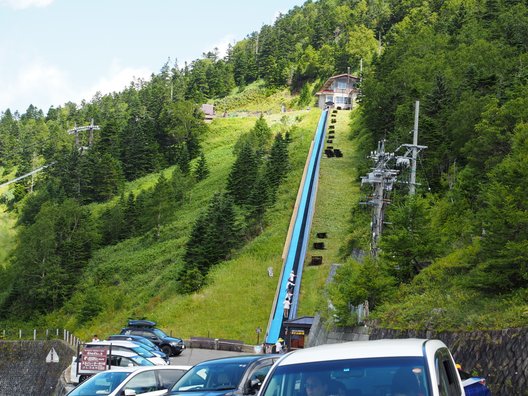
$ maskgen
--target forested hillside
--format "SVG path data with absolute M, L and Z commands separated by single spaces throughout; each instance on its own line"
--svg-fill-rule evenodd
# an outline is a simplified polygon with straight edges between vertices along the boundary
M 90 102 L 70 103 L 44 111 L 31 106 L 22 114 L 4 108 L 0 120 L 0 164 L 4 181 L 48 163 L 52 167 L 3 191 L 2 201 L 16 225 L 14 237 L 5 226 L 0 243 L 12 247 L 9 257 L 0 256 L 0 319 L 58 321 L 71 316 L 74 327 L 83 327 L 109 307 L 83 279 L 93 282 L 107 278 L 107 301 L 118 295 L 128 273 L 136 274 L 135 285 L 150 283 L 138 298 L 143 304 L 153 304 L 202 289 L 215 265 L 237 253 L 271 226 L 269 211 L 277 210 L 282 183 L 298 174 L 289 166 L 292 142 L 304 135 L 287 118 L 272 128 L 263 117 L 207 126 L 198 106 L 205 102 L 214 103 L 219 114 L 236 110 L 269 110 L 266 103 L 286 88 L 294 98 L 282 97 L 288 108 L 301 109 L 314 103 L 313 94 L 330 75 L 362 71 L 360 106 L 353 114 L 350 137 L 356 140 L 361 159 L 384 138 L 389 151 L 410 140 L 414 101 L 421 100 L 420 143 L 429 147 L 420 156 L 417 194 L 410 199 L 405 184 L 394 189 L 378 258 L 357 262 L 350 257 L 353 250 L 369 251 L 369 211 L 350 201 L 353 223 L 341 257 L 344 264 L 331 291 L 337 318 L 340 324 L 354 323 L 348 307 L 368 300 L 375 319 L 390 327 L 495 328 L 525 325 L 527 308 L 528 219 L 524 183 L 528 178 L 527 76 L 528 6 L 523 0 L 460 1 L 324 0 L 306 2 L 232 46 L 224 59 L 214 50 L 188 65 L 166 65 L 148 81 L 134 81 L 124 91 L 95 97 Z M 142 266 L 117 268 L 108 252 L 114 249 L 137 255 L 128 262 L 149 262 L 157 268 L 157 279 L 141 279 Z M 75 125 L 89 125 L 92 119 L 100 127 L 91 146 L 84 134 L 78 148 L 67 131 Z M 215 134 L 229 135 L 230 147 L 215 147 Z M 357 168 L 365 175 L 370 163 L 358 158 Z M 210 172 L 210 161 L 224 164 L 221 171 Z M 86 278 L 86 269 L 102 271 L 97 278 Z M 209 189 L 199 186 L 209 179 Z M 164 250 L 163 260 L 154 259 Z

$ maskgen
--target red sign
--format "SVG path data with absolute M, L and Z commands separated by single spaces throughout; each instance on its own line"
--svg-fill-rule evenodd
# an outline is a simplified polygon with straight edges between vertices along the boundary
M 89 372 L 98 371 L 103 371 L 107 369 L 107 360 L 108 350 L 105 348 L 87 348 L 82 351 L 80 366 L 80 371 L 91 371 Z

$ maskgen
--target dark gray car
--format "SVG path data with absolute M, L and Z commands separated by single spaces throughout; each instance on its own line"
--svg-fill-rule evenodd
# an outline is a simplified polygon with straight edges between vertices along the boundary
M 211 360 L 200 363 L 195 366 L 184 375 L 172 388 L 168 395 L 189 396 L 201 396 L 244 395 L 256 395 L 263 380 L 275 361 L 279 359 L 280 355 L 242 355 L 244 356 L 230 357 Z

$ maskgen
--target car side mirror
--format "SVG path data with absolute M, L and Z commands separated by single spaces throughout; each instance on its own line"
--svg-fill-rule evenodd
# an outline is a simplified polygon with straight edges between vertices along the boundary
M 257 379 L 252 379 L 248 381 L 248 386 L 250 393 L 251 394 L 255 394 L 259 390 L 261 385 L 261 381 Z
M 136 390 L 130 389 L 125 389 L 124 394 L 124 396 L 135 396 L 137 395 L 135 391 Z

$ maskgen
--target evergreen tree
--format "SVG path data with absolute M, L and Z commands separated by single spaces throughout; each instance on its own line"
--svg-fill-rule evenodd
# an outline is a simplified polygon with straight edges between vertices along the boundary
M 148 194 L 147 198 L 144 203 L 142 215 L 142 224 L 146 230 L 155 229 L 156 231 L 156 237 L 159 238 L 161 234 L 161 227 L 169 221 L 173 216 L 173 212 L 175 205 L 172 186 L 162 172 L 155 186 Z
M 247 219 L 251 230 L 256 234 L 260 234 L 263 229 L 263 222 L 265 213 L 270 201 L 270 188 L 267 177 L 262 172 L 258 177 L 252 190 L 248 200 L 248 212 Z
M 133 180 L 152 172 L 158 170 L 162 163 L 158 144 L 155 140 L 153 131 L 154 127 L 154 123 L 148 116 L 145 109 L 138 109 L 138 113 L 132 116 L 129 121 L 120 138 L 121 143 L 120 148 L 120 158 L 123 165 L 123 171 L 127 180 Z
M 128 196 L 127 201 L 124 207 L 124 226 L 122 236 L 123 240 L 124 239 L 135 236 L 138 230 L 139 226 L 139 215 L 138 210 L 136 206 L 136 200 L 134 195 L 131 191 Z
M 389 265 L 391 274 L 400 282 L 409 283 L 425 266 L 429 265 L 436 256 L 437 237 L 431 228 L 427 212 L 427 204 L 425 200 L 416 196 L 405 198 L 401 205 L 393 205 L 388 213 L 391 225 L 384 233 L 380 242 L 382 257 Z
M 179 167 L 175 167 L 170 180 L 173 192 L 173 199 L 176 205 L 183 202 L 189 191 L 192 187 L 193 181 L 191 177 L 183 173 Z
M 239 205 L 244 205 L 248 203 L 248 200 L 257 178 L 258 170 L 258 163 L 254 152 L 250 145 L 246 143 L 242 147 L 230 171 L 226 188 L 228 192 L 233 198 L 234 202 Z
M 213 197 L 206 211 L 196 221 L 191 232 L 190 238 L 186 245 L 186 249 L 184 257 L 187 269 L 197 268 L 201 274 L 205 276 L 208 272 L 210 267 L 229 257 L 230 252 L 239 244 L 240 231 L 235 214 L 232 200 L 226 196 L 217 193 Z
M 18 275 L 10 295 L 3 309 L 22 318 L 27 318 L 36 313 L 48 313 L 61 307 L 64 301 L 71 295 L 86 264 L 91 256 L 93 246 L 97 243 L 97 236 L 89 212 L 75 201 L 70 199 L 58 204 L 48 202 L 43 205 L 33 224 L 21 231 L 20 242 L 14 252 L 13 269 Z
M 122 195 L 118 203 L 115 205 L 107 209 L 102 213 L 100 222 L 101 224 L 101 243 L 104 245 L 109 245 L 117 243 L 123 237 L 125 226 L 125 212 L 124 214 L 125 205 L 124 196 Z
M 270 189 L 269 197 L 271 202 L 275 202 L 276 193 L 278 188 L 282 182 L 288 171 L 289 165 L 289 160 L 287 144 L 279 132 L 275 137 L 266 166 L 265 176 Z
M 209 169 L 206 160 L 205 155 L 202 151 L 194 169 L 194 175 L 197 181 L 199 181 L 203 180 L 208 177 L 209 173 Z
M 483 222 L 482 251 L 475 269 L 471 275 L 468 286 L 473 288 L 482 289 L 489 293 L 508 292 L 528 287 L 528 269 L 526 265 L 528 261 L 528 202 L 526 198 L 526 192 L 525 183 L 528 178 L 528 124 L 522 124 L 517 127 L 512 140 L 512 151 L 490 174 L 490 182 L 486 187 L 484 192 L 486 207 L 480 212 Z

